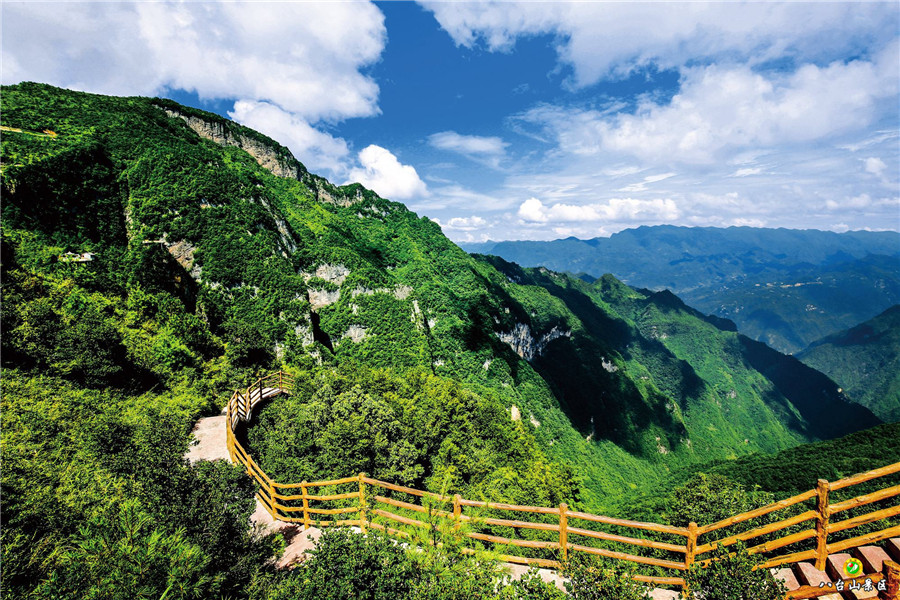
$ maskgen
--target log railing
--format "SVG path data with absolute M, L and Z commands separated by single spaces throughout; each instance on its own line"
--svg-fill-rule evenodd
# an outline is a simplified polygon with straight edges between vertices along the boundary
M 900 526 L 889 521 L 883 529 L 834 540 L 834 534 L 900 516 L 900 484 L 835 502 L 834 492 L 900 473 L 900 462 L 833 482 L 820 480 L 815 489 L 708 525 L 680 527 L 614 518 L 571 510 L 565 503 L 553 508 L 480 501 L 429 492 L 374 479 L 363 473 L 334 480 L 280 484 L 267 475 L 239 442 L 237 433 L 251 421 L 255 407 L 265 399 L 293 391 L 293 376 L 280 370 L 234 392 L 227 406 L 227 442 L 231 460 L 242 465 L 258 485 L 257 497 L 274 519 L 307 527 L 348 525 L 380 530 L 398 538 L 411 535 L 397 526 L 434 532 L 444 525 L 461 537 L 488 544 L 507 562 L 558 569 L 572 552 L 582 552 L 642 566 L 648 571 L 635 575 L 636 580 L 661 585 L 685 586 L 683 574 L 695 562 L 709 562 L 703 555 L 737 542 L 753 542 L 748 552 L 763 555 L 765 568 L 811 560 L 822 570 L 828 555 L 900 535 Z M 817 598 L 834 590 L 806 587 L 788 594 L 788 599 Z M 886 563 L 884 573 L 868 576 L 874 584 L 885 578 L 896 588 L 899 575 Z M 838 520 L 835 515 L 879 503 L 878 509 Z M 774 552 L 800 544 L 809 547 L 778 555 Z M 897 599 L 896 593 L 882 597 Z M 769 521 L 751 528 L 761 520 Z

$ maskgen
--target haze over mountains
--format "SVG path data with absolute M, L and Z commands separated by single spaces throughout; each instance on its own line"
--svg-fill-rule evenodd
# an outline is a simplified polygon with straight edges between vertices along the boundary
M 656 290 L 669 289 L 698 310 L 733 320 L 741 332 L 784 352 L 798 352 L 815 340 L 868 319 L 900 301 L 900 232 L 837 232 L 739 227 L 720 228 L 657 226 L 625 230 L 606 238 L 583 240 L 569 238 L 550 242 L 516 241 L 461 244 L 468 251 L 497 255 L 525 266 L 545 266 L 550 269 L 599 277 L 609 272 L 630 285 Z

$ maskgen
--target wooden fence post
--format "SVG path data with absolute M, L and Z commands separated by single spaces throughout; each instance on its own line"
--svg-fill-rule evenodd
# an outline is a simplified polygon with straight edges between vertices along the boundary
M 689 570 L 695 559 L 698 536 L 698 525 L 694 522 L 690 522 L 688 526 L 688 534 L 686 542 L 685 566 Z
M 282 391 L 283 391 L 283 371 L 281 370 L 279 370 L 279 390 Z
M 308 530 L 310 526 L 309 509 L 309 505 L 307 489 L 306 485 L 307 481 L 305 479 L 301 484 L 302 504 L 303 508 L 304 530 Z
M 568 505 L 562 502 L 559 506 L 559 544 L 562 562 L 566 562 L 568 555 L 568 518 L 567 514 L 568 510 Z
M 360 528 L 364 534 L 366 531 L 366 511 L 365 488 L 365 483 L 364 481 L 365 473 L 361 471 L 358 476 L 360 511 L 359 522 L 360 520 Z
M 880 592 L 878 596 L 879 600 L 898 600 L 900 597 L 900 564 L 890 560 L 886 560 L 883 564 L 883 573 L 886 584 L 886 590 Z
M 699 534 L 698 531 L 698 525 L 694 522 L 690 522 L 688 526 L 688 535 L 686 539 L 685 566 L 688 571 L 695 561 L 697 544 Z M 683 590 L 685 597 L 690 597 L 689 587 L 686 582 L 683 587 Z
M 825 570 L 827 555 L 827 537 L 830 514 L 829 499 L 830 483 L 826 480 L 820 478 L 817 482 L 817 516 L 816 529 L 817 551 L 815 564 L 815 568 L 821 571 Z
M 267 489 L 269 497 L 272 518 L 276 520 L 281 520 L 276 505 L 277 502 L 275 496 L 275 487 L 273 481 L 268 481 L 267 485 Z

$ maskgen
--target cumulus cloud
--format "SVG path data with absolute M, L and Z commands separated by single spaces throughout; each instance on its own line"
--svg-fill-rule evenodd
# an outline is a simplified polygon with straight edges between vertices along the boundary
M 316 129 L 297 115 L 290 113 L 271 103 L 248 100 L 241 100 L 234 103 L 234 109 L 227 114 L 234 120 L 278 140 L 289 148 L 296 157 L 308 168 L 314 171 L 325 169 L 335 173 L 346 170 L 346 161 L 350 151 L 345 141 Z
M 243 98 L 267 100 L 310 121 L 377 114 L 378 86 L 359 70 L 379 59 L 387 36 L 381 11 L 370 3 L 284 3 L 252 2 L 218 3 L 207 2 L 185 3 L 47 3 L 4 3 L 3 14 L 3 83 L 11 83 L 25 78 L 102 93 L 155 94 L 171 87 L 194 91 L 202 98 Z
M 378 114 L 378 85 L 362 71 L 380 58 L 387 38 L 383 13 L 372 3 L 238 2 L 4 2 L 2 26 L 3 83 L 33 80 L 91 92 L 124 95 L 163 95 L 174 88 L 194 92 L 202 99 L 236 100 L 231 117 L 286 143 L 300 160 L 316 168 L 341 169 L 339 162 L 348 151 L 345 142 L 317 129 L 315 125 Z
M 871 157 L 864 160 L 865 171 L 878 177 L 882 177 L 883 174 L 887 166 L 884 161 L 877 157 Z
M 386 149 L 376 145 L 370 145 L 358 153 L 358 159 L 361 166 L 351 169 L 347 183 L 358 182 L 386 198 L 398 200 L 404 200 L 428 195 L 428 190 L 426 185 L 420 178 L 414 167 L 400 163 L 396 156 Z
M 891 3 L 821 3 L 813 8 L 803 3 L 724 2 L 716 3 L 636 3 L 600 2 L 546 3 L 493 1 L 480 3 L 428 1 L 422 3 L 458 45 L 469 47 L 483 45 L 493 51 L 510 51 L 517 38 L 542 34 L 557 36 L 557 52 L 562 63 L 572 66 L 575 86 L 591 85 L 605 76 L 625 75 L 635 69 L 651 63 L 663 68 L 678 68 L 702 58 L 711 61 L 728 60 L 752 64 L 789 57 L 828 62 L 848 51 L 856 51 L 862 43 L 882 43 L 895 37 L 898 7 Z
M 454 131 L 443 131 L 429 136 L 428 141 L 431 146 L 438 149 L 454 152 L 496 168 L 501 160 L 505 155 L 505 149 L 509 144 L 498 137 L 488 137 L 469 135 L 462 135 Z
M 672 199 L 663 199 L 659 198 L 648 200 L 629 198 L 613 198 L 604 203 L 578 205 L 561 203 L 545 206 L 542 201 L 536 198 L 529 198 L 520 205 L 517 214 L 520 219 L 527 222 L 546 223 L 550 222 L 559 223 L 593 221 L 654 221 L 663 222 L 678 218 L 680 213 L 676 204 Z
M 898 95 L 898 64 L 893 52 L 885 52 L 872 61 L 835 62 L 822 68 L 808 63 L 790 75 L 762 75 L 745 66 L 732 67 L 712 66 L 691 68 L 685 71 L 679 92 L 667 104 L 645 99 L 634 113 L 605 114 L 599 111 L 548 105 L 538 106 L 519 116 L 523 121 L 542 126 L 564 152 L 588 157 L 603 152 L 627 153 L 646 161 L 710 164 L 749 149 L 815 141 L 862 129 L 895 108 L 892 103 Z

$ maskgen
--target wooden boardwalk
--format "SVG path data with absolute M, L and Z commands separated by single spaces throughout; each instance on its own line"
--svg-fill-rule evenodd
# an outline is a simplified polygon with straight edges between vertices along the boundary
M 815 489 L 711 524 L 681 527 L 619 519 L 572 510 L 564 503 L 552 508 L 470 500 L 457 495 L 445 496 L 374 479 L 363 473 L 327 481 L 284 483 L 273 481 L 242 446 L 235 435 L 251 422 L 255 407 L 265 399 L 293 392 L 293 377 L 278 371 L 234 392 L 225 410 L 226 449 L 233 462 L 241 464 L 258 484 L 257 499 L 274 522 L 289 523 L 308 528 L 341 525 L 380 530 L 398 538 L 415 540 L 423 532 L 458 535 L 495 552 L 500 560 L 514 564 L 556 569 L 573 553 L 588 553 L 644 568 L 634 579 L 659 586 L 684 587 L 683 575 L 695 562 L 706 563 L 714 549 L 741 541 L 750 543 L 749 552 L 765 558 L 761 568 L 770 568 L 792 588 L 786 598 L 877 598 L 897 600 L 900 593 L 900 557 L 889 554 L 900 542 L 900 525 L 893 525 L 900 514 L 900 484 L 848 498 L 838 492 L 900 473 L 900 462 L 832 482 L 820 480 Z M 864 569 L 852 577 L 839 571 L 850 555 L 881 558 L 861 560 Z M 868 597 L 854 587 L 874 586 L 875 594 Z M 760 517 L 773 522 L 750 528 Z

